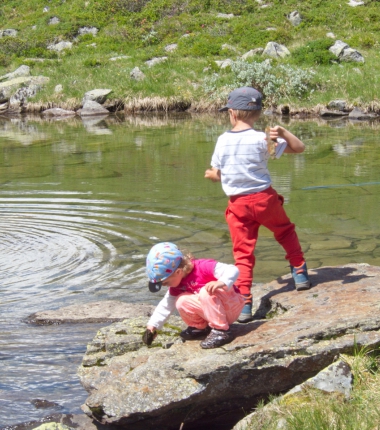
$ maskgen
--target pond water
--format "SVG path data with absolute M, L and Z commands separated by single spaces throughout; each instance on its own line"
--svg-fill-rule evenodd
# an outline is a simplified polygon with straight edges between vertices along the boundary
M 2 273 L 0 312 L 0 427 L 38 419 L 54 412 L 78 414 L 87 395 L 75 374 L 89 341 L 100 326 L 95 324 L 34 327 L 22 321 L 33 312 L 107 299 L 156 304 L 164 292 L 152 296 L 147 289 L 144 266 L 145 256 L 155 242 L 169 240 L 199 256 L 232 263 L 231 245 L 224 215 L 227 200 L 219 185 L 203 179 L 218 135 L 229 128 L 227 116 L 179 114 L 125 117 L 112 116 L 93 119 L 43 120 L 39 117 L 0 117 L 0 266 Z M 354 123 L 347 120 L 309 121 L 263 117 L 256 127 L 262 130 L 268 123 L 284 125 L 305 142 L 307 149 L 303 154 L 289 155 L 269 162 L 274 188 L 285 197 L 287 213 L 295 224 L 310 268 L 355 262 L 380 265 L 380 162 L 379 123 Z M 260 232 L 256 253 L 255 281 L 259 283 L 270 281 L 289 272 L 283 250 L 264 227 Z M 57 404 L 47 409 L 35 408 L 34 399 L 48 400 Z

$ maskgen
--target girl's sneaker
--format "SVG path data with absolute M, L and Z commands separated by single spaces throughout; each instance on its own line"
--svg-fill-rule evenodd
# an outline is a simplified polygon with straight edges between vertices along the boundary
M 245 304 L 237 320 L 240 323 L 246 323 L 252 320 L 253 319 L 252 312 L 252 296 L 251 294 L 245 295 L 247 294 L 243 294 L 245 300 Z
M 230 330 L 226 330 L 212 329 L 210 333 L 205 340 L 203 340 L 200 344 L 203 349 L 209 349 L 216 348 L 231 342 L 231 341 L 235 339 Z
M 308 274 L 306 263 L 305 261 L 301 266 L 296 267 L 290 266 L 291 267 L 291 271 L 295 284 L 296 290 L 299 291 L 306 290 L 310 289 L 311 285 L 311 283 L 309 279 Z
M 210 333 L 211 329 L 208 325 L 205 329 L 199 329 L 194 327 L 188 326 L 187 328 L 180 333 L 181 338 L 185 340 L 192 340 L 207 336 Z

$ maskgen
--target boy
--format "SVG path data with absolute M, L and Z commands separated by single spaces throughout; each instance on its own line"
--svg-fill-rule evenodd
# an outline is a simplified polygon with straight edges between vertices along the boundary
M 242 87 L 231 92 L 226 106 L 218 111 L 228 111 L 233 129 L 219 136 L 211 161 L 211 168 L 206 170 L 205 177 L 213 181 L 221 181 L 222 187 L 229 199 L 225 215 L 232 241 L 235 263 L 240 272 L 236 285 L 245 299 L 245 305 L 237 321 L 244 323 L 252 320 L 252 299 L 251 290 L 255 260 L 254 253 L 259 227 L 263 225 L 273 232 L 275 238 L 282 246 L 290 263 L 291 271 L 297 291 L 306 290 L 311 286 L 302 250 L 294 226 L 283 209 L 284 198 L 271 187 L 271 180 L 267 165 L 269 157 L 268 146 L 265 133 L 256 131 L 252 127 L 261 114 L 262 94 L 252 87 Z M 305 148 L 304 143 L 283 127 L 277 126 L 270 129 L 270 139 L 276 141 L 274 157 L 278 158 L 284 153 L 302 153 Z

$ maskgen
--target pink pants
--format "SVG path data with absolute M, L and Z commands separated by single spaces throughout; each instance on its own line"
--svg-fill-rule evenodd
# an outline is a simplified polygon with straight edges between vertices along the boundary
M 238 318 L 244 305 L 244 298 L 232 288 L 228 291 L 219 289 L 211 296 L 203 287 L 198 294 L 184 293 L 179 296 L 176 303 L 177 310 L 185 323 L 189 326 L 202 329 L 208 325 L 212 328 L 224 330 L 228 330 L 230 325 Z
M 234 196 L 230 198 L 226 212 L 226 220 L 229 228 L 233 246 L 233 253 L 236 265 L 240 272 L 239 278 L 237 279 L 236 284 L 242 294 L 250 294 L 251 287 L 253 279 L 253 270 L 255 263 L 255 259 L 254 252 L 258 236 L 259 227 L 263 225 L 273 232 L 275 238 L 282 246 L 286 252 L 286 257 L 292 266 L 300 266 L 304 262 L 302 249 L 295 231 L 295 225 L 291 223 L 283 207 L 284 198 L 280 195 L 271 187 L 263 191 L 248 195 Z

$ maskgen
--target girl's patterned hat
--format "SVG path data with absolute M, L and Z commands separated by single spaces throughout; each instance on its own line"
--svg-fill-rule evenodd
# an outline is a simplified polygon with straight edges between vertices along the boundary
M 150 291 L 155 292 L 160 290 L 162 281 L 169 277 L 177 269 L 181 262 L 183 257 L 182 253 L 175 244 L 168 242 L 164 242 L 156 244 L 152 247 L 147 256 L 146 263 L 146 272 L 149 279 L 149 287 Z

